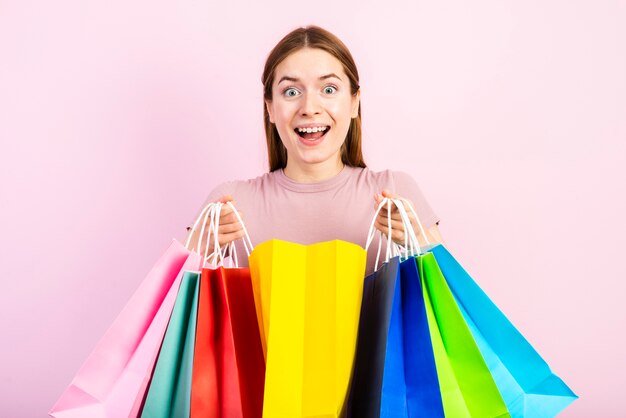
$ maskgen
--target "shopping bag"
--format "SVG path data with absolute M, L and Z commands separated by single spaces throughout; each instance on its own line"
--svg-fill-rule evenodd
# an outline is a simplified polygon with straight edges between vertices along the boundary
M 444 417 L 442 399 L 425 305 L 424 292 L 415 257 L 410 257 L 400 263 L 402 289 L 403 323 L 403 335 L 405 366 L 404 378 L 407 390 L 406 398 L 408 417 L 426 416 L 432 418 Z
M 192 382 L 191 417 L 212 417 L 245 418 L 262 417 L 263 392 L 265 373 L 265 364 L 257 322 L 249 268 L 220 268 L 215 270 L 203 269 L 200 288 L 200 305 L 198 311 L 198 323 Z
M 500 390 L 512 417 L 517 418 L 535 418 L 554 417 L 577 398 L 568 386 L 552 372 L 547 364 L 513 325 L 443 245 L 436 245 L 429 250 L 434 256 L 446 280 L 481 351 Z
M 430 331 L 433 344 L 445 415 L 447 417 L 476 417 L 493 418 L 510 416 L 503 399 L 455 300 L 450 291 L 432 253 L 416 257 L 422 283 Z
M 352 417 L 407 417 L 427 416 L 432 418 L 443 417 L 443 409 L 433 351 L 428 325 L 421 285 L 416 263 L 413 257 L 401 262 L 400 255 L 392 257 L 391 244 L 392 224 L 388 221 L 387 254 L 385 262 L 380 269 L 365 278 L 354 371 L 349 402 L 348 414 Z M 374 216 L 366 244 L 366 250 L 373 240 L 373 223 L 386 202 L 382 202 Z M 378 265 L 383 234 L 380 239 L 376 265 Z M 388 199 L 388 210 L 391 203 Z
M 365 279 L 354 371 L 349 402 L 349 417 L 407 417 L 426 416 L 434 418 L 444 416 L 437 373 L 421 287 L 415 259 L 411 258 L 400 263 L 400 257 L 394 257 Z
M 210 270 L 202 269 L 198 301 L 197 324 L 193 363 L 190 414 L 191 418 L 201 417 L 208 418 L 221 418 L 218 376 L 218 359 L 217 344 L 219 331 L 215 311 L 215 298 L 211 278 Z
M 388 345 L 388 339 L 390 332 L 390 322 L 400 322 L 400 303 L 399 257 L 394 257 L 386 263 L 379 269 L 365 278 L 363 292 L 358 332 L 357 349 L 355 356 L 354 367 L 349 400 L 348 413 L 350 417 L 361 417 L 365 418 L 382 416 L 381 411 L 381 402 L 383 386 L 383 376 L 386 371 L 389 378 L 392 372 L 396 381 L 401 387 L 396 389 L 396 397 L 403 398 L 406 394 L 406 387 L 402 387 L 404 382 L 404 374 L 400 363 L 397 368 L 385 367 L 386 360 L 395 365 L 403 360 L 403 350 L 402 343 L 394 345 Z M 392 357 L 401 359 L 395 362 L 390 361 Z M 404 410 L 398 416 L 407 416 Z
M 354 358 L 366 260 L 365 250 L 358 245 L 338 240 L 314 244 L 306 246 L 279 240 L 271 240 L 258 245 L 253 251 L 249 258 L 260 331 L 263 337 L 266 362 L 266 372 L 263 409 L 263 418 L 283 417 L 338 417 L 345 413 L 346 399 Z
M 216 271 L 219 299 L 219 307 L 222 317 L 230 320 L 221 322 L 222 364 L 220 368 L 223 386 L 221 394 L 223 401 L 223 417 L 230 417 L 241 416 L 245 418 L 262 417 L 263 397 L 265 378 L 265 359 L 263 353 L 257 321 L 250 272 L 249 268 L 225 268 Z M 231 409 L 229 403 L 233 404 Z
M 169 319 L 183 271 L 187 269 L 198 269 L 203 261 L 198 254 L 190 252 L 178 240 L 173 240 L 169 247 L 156 263 L 104 335 L 78 372 L 69 386 L 49 412 L 51 416 L 62 418 L 109 417 L 129 416 L 135 404 L 137 396 L 149 377 Z
M 50 416 L 67 418 L 78 417 L 134 417 L 138 415 L 176 298 L 183 273 L 187 270 L 197 270 L 203 266 L 208 267 L 213 265 L 207 261 L 207 253 L 204 258 L 198 252 L 202 246 L 207 218 L 214 217 L 216 205 L 212 203 L 204 207 L 195 223 L 190 238 L 203 219 L 202 230 L 197 243 L 191 243 L 189 238 L 184 246 L 175 239 L 153 267 L 77 373 L 72 382 L 49 412 Z M 212 232 L 212 222 L 205 234 L 208 240 Z
M 148 390 L 141 414 L 141 418 L 174 417 L 190 417 L 190 407 L 193 361 L 193 352 L 195 343 L 197 308 L 198 302 L 199 272 L 185 271 L 180 287 L 158 358 Z

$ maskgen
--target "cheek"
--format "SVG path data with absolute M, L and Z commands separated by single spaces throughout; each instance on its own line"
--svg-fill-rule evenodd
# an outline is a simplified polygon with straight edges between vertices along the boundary
M 344 123 L 345 119 L 349 119 L 351 114 L 351 101 L 347 98 L 343 98 L 328 105 L 328 109 L 330 113 L 336 117 L 340 122 Z
M 295 106 L 288 104 L 283 105 L 275 107 L 275 116 L 277 120 L 284 124 L 290 124 L 295 114 L 296 110 Z

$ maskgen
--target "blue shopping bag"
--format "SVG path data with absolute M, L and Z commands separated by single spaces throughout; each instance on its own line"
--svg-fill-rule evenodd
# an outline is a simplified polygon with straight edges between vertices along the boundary
M 365 278 L 355 364 L 347 416 L 363 418 L 397 418 L 422 416 L 436 418 L 444 416 L 439 386 L 419 275 L 414 256 L 400 263 L 400 257 L 393 257 L 375 272 Z
M 432 343 L 427 319 L 422 286 L 415 257 L 410 257 L 400 264 L 401 272 L 403 318 L 407 320 L 403 322 L 405 373 L 407 409 L 410 417 L 421 417 L 444 418 L 444 412 L 435 362 Z
M 443 245 L 438 244 L 427 250 L 433 254 L 455 298 L 487 364 L 509 411 L 513 418 L 538 418 L 553 417 L 578 398 L 564 382 L 552 372 L 547 364 L 525 338 L 513 325 Z

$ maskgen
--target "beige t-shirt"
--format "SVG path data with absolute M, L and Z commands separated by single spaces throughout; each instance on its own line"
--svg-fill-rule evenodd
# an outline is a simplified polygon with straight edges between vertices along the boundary
M 239 180 L 222 183 L 211 191 L 203 206 L 225 195 L 233 195 L 237 209 L 243 213 L 243 220 L 253 245 L 275 238 L 305 245 L 337 239 L 352 242 L 365 247 L 367 236 L 375 211 L 374 195 L 386 189 L 411 201 L 425 229 L 439 222 L 439 218 L 432 210 L 414 179 L 404 172 L 388 170 L 377 172 L 368 169 L 345 166 L 341 172 L 332 178 L 316 183 L 299 183 L 287 177 L 281 169 L 244 181 Z M 367 275 L 373 271 L 378 244 L 378 235 L 368 250 Z M 239 266 L 248 266 L 247 254 L 239 239 L 236 243 Z M 190 226 L 201 212 L 200 207 Z

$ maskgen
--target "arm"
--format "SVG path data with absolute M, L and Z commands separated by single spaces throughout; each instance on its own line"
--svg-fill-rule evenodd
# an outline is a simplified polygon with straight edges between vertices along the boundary
M 440 243 L 445 245 L 445 243 L 438 227 L 438 223 L 425 230 L 427 237 L 431 243 Z

